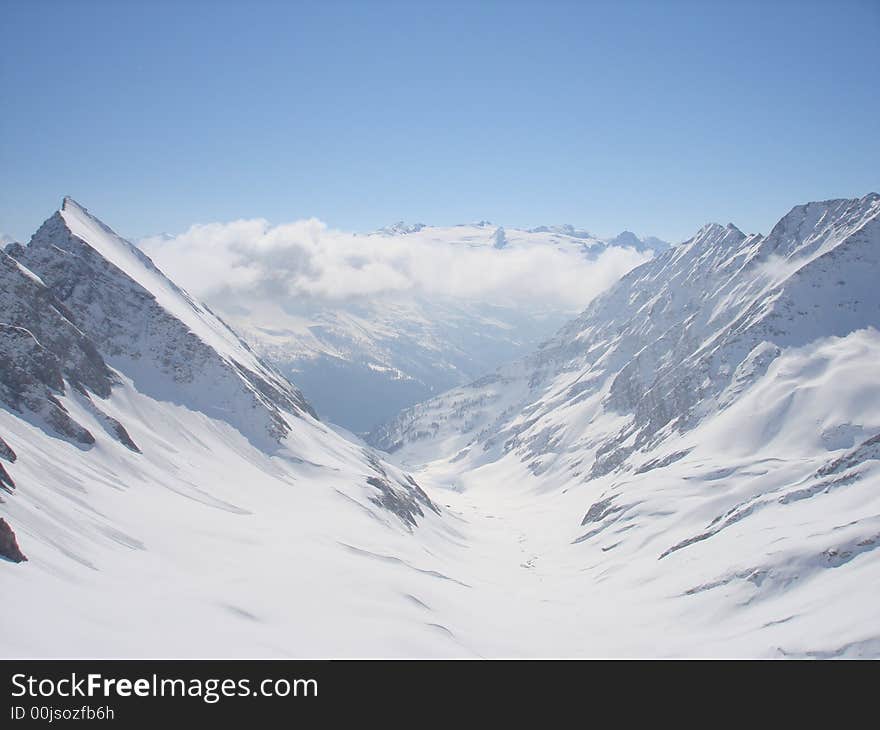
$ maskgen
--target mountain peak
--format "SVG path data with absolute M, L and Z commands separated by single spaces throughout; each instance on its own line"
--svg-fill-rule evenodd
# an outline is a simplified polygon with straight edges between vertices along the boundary
M 399 221 L 382 228 L 377 232 L 388 235 L 404 235 L 418 232 L 425 228 L 427 224 L 421 223 L 408 224 L 404 221 Z
M 154 264 L 150 258 L 68 197 L 61 208 L 42 225 L 19 255 L 20 262 L 42 279 L 46 286 L 72 313 L 74 324 L 113 359 L 113 366 L 130 377 L 142 393 L 174 399 L 192 409 L 226 421 L 255 443 L 279 445 L 290 429 L 285 415 L 315 414 L 297 389 L 261 361 L 223 321 L 171 281 Z
M 713 222 L 706 224 L 700 228 L 696 235 L 685 243 L 695 244 L 702 247 L 709 246 L 735 246 L 745 240 L 746 236 L 739 228 L 732 223 L 728 223 L 726 226 Z
M 610 243 L 613 245 L 617 245 L 627 247 L 639 247 L 642 243 L 636 234 L 629 230 L 625 230 L 612 239 Z
M 774 253 L 784 256 L 790 256 L 796 253 L 800 255 L 823 249 L 826 239 L 840 237 L 842 230 L 855 231 L 869 222 L 874 221 L 880 216 L 880 194 L 870 193 L 861 198 L 847 199 L 834 199 L 810 202 L 793 207 L 773 228 L 768 237 L 773 241 Z
M 85 207 L 69 196 L 64 196 L 61 209 L 48 219 L 31 239 L 31 246 L 59 245 L 57 236 L 59 228 L 64 229 L 83 245 L 95 252 L 150 291 L 154 290 L 158 281 L 161 289 L 169 289 L 179 294 L 178 288 L 161 273 L 149 257 L 129 241 L 119 236 L 116 232 L 95 216 Z
M 588 231 L 577 228 L 571 224 L 560 224 L 556 225 L 543 225 L 527 229 L 527 233 L 548 233 L 559 234 L 579 239 L 594 239 L 597 237 Z
M 668 243 L 658 238 L 651 236 L 641 238 L 633 232 L 629 230 L 625 230 L 613 238 L 608 240 L 608 245 L 634 249 L 638 251 L 642 251 L 652 250 L 656 252 L 664 250 L 669 247 Z
M 497 249 L 501 249 L 507 246 L 508 242 L 506 237 L 506 233 L 503 227 L 499 226 L 495 231 L 492 236 L 493 246 Z
M 88 214 L 88 209 L 83 206 L 75 200 L 72 196 L 67 195 L 64 196 L 60 210 L 62 211 L 71 210 L 78 210 Z

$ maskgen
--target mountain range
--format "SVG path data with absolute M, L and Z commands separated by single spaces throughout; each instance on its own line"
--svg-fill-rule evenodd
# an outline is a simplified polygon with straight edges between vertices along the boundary
M 300 328 L 239 312 L 245 332 L 166 276 L 143 250 L 124 240 L 69 197 L 25 246 L 11 242 L 0 255 L 0 552 L 0 581 L 12 608 L 4 617 L 3 656 L 699 656 L 824 657 L 880 655 L 880 633 L 875 608 L 880 577 L 880 291 L 880 194 L 797 205 L 766 235 L 742 233 L 735 225 L 710 224 L 676 247 L 627 236 L 603 242 L 571 227 L 513 231 L 482 222 L 453 232 L 400 223 L 374 236 L 442 238 L 443 245 L 484 246 L 500 255 L 517 247 L 558 246 L 588 257 L 613 247 L 653 251 L 542 343 L 520 324 L 531 318 L 522 308 L 509 321 L 469 303 L 460 310 L 423 302 L 408 313 L 367 304 L 354 322 L 349 306 L 325 315 L 334 326 Z M 394 404 L 455 385 L 390 417 L 379 408 L 349 426 L 381 422 L 362 440 L 339 428 L 294 385 L 304 350 L 326 370 L 330 344 L 335 358 L 425 385 Z M 337 399 L 362 388 L 392 398 L 342 366 L 328 378 Z M 430 385 L 413 364 L 432 360 L 454 365 L 456 377 Z M 374 355 L 420 318 L 440 321 L 412 328 L 405 356 Z M 491 357 L 481 353 L 483 338 L 505 341 Z M 360 326 L 368 331 L 359 350 L 345 342 Z M 352 413 L 368 410 L 370 397 L 352 400 Z M 449 334 L 455 327 L 475 333 L 457 340 Z
M 221 287 L 206 293 L 206 302 L 237 330 L 253 350 L 297 384 L 326 418 L 356 433 L 364 433 L 397 414 L 401 410 L 454 387 L 465 384 L 504 363 L 529 353 L 575 315 L 591 296 L 633 266 L 668 247 L 666 242 L 625 232 L 609 240 L 568 225 L 519 230 L 482 222 L 443 227 L 400 222 L 354 239 L 350 259 L 359 259 L 351 265 L 362 270 L 374 263 L 365 251 L 405 247 L 437 262 L 438 269 L 425 272 L 426 282 L 364 296 L 330 299 L 313 296 L 279 296 L 274 285 L 271 296 L 256 296 L 250 291 L 239 295 Z M 580 266 L 585 278 L 576 297 L 528 297 L 520 284 L 500 285 L 498 291 L 488 292 L 488 281 L 506 276 L 509 269 L 522 270 L 522 276 L 545 276 L 550 282 L 562 266 L 575 270 Z M 171 267 L 176 265 L 176 250 L 185 243 L 170 236 L 146 238 L 139 245 L 152 256 Z M 454 281 L 460 268 L 484 268 L 487 287 L 476 292 L 462 292 Z M 547 263 L 555 269 L 532 270 Z

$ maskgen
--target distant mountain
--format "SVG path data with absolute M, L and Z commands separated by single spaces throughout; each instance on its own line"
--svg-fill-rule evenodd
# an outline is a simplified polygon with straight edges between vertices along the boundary
M 524 299 L 512 291 L 505 301 L 445 297 L 437 293 L 423 292 L 332 302 L 308 300 L 271 306 L 228 301 L 221 297 L 210 303 L 242 334 L 252 348 L 300 386 L 324 417 L 356 432 L 366 432 L 404 408 L 473 379 L 532 350 L 577 312 L 557 301 L 542 303 Z M 496 253 L 500 257 L 521 255 L 537 248 L 551 248 L 593 261 L 609 247 L 630 247 L 645 255 L 664 247 L 654 239 L 653 246 L 633 236 L 621 242 L 605 241 L 570 226 L 544 227 L 526 231 L 505 228 L 484 221 L 445 228 L 399 222 L 366 237 L 405 237 L 406 241 L 455 250 L 459 246 Z
M 242 602 L 285 581 L 285 567 L 300 559 L 355 572 L 363 562 L 349 545 L 374 541 L 402 557 L 419 549 L 395 541 L 427 523 L 435 530 L 441 511 L 413 479 L 364 446 L 321 423 L 298 389 L 258 357 L 212 312 L 163 275 L 145 255 L 68 197 L 25 246 L 12 243 L 0 255 L 0 488 L 0 555 L 10 562 L 28 561 L 26 572 L 0 567 L 4 596 L 15 595 L 16 610 L 7 615 L 2 654 L 41 654 L 122 653 L 135 642 L 136 654 L 177 652 L 188 631 L 204 622 L 234 624 L 250 614 Z M 290 586 L 299 601 L 326 603 L 342 589 L 335 579 L 317 577 L 308 585 Z M 177 592 L 182 585 L 188 595 L 162 618 L 152 598 Z M 165 630 L 140 644 L 145 621 L 134 617 L 143 609 Z M 251 587 L 232 596 L 226 580 L 232 570 Z M 347 581 L 346 589 L 369 586 L 368 572 Z M 69 597 L 68 610 L 57 612 L 59 592 Z M 308 526 L 321 514 L 318 538 Z M 227 655 L 226 640 L 214 648 Z M 103 622 L 89 621 L 97 611 Z
M 368 443 L 394 453 L 399 462 L 458 490 L 490 492 L 495 506 L 511 499 L 523 505 L 516 524 L 521 535 L 555 534 L 533 553 L 536 560 L 569 561 L 602 582 L 582 599 L 601 602 L 598 594 L 613 596 L 614 605 L 635 602 L 687 629 L 672 641 L 678 654 L 687 641 L 706 641 L 700 652 L 814 656 L 876 655 L 880 648 L 877 624 L 864 607 L 874 603 L 880 568 L 880 369 L 880 196 L 872 194 L 859 199 L 822 201 L 794 207 L 767 235 L 746 235 L 733 225 L 708 224 L 692 238 L 631 271 L 536 352 L 471 383 L 414 406 L 368 436 Z M 570 554 L 558 546 L 562 540 L 573 544 Z
M 641 251 L 650 250 L 657 254 L 669 248 L 670 244 L 655 237 L 650 237 L 640 238 L 630 231 L 624 231 L 615 237 L 608 240 L 607 245 L 611 246 L 628 247 Z
M 418 232 L 425 228 L 425 224 L 421 223 L 409 224 L 403 221 L 399 221 L 395 223 L 378 230 L 378 233 L 386 235 L 404 235 Z
M 876 609 L 880 570 L 880 239 L 880 194 L 857 199 L 815 202 L 793 208 L 766 236 L 715 223 L 630 270 L 530 354 L 401 412 L 364 441 L 319 419 L 303 394 L 208 308 L 163 274 L 154 262 L 69 198 L 24 247 L 11 242 L 0 255 L 0 586 L 9 603 L 0 644 L 3 656 L 670 656 L 880 657 Z M 332 316 L 373 345 L 384 327 L 389 344 L 404 331 L 439 363 L 448 362 L 455 327 L 489 338 L 503 319 L 431 301 L 409 310 L 378 296 L 355 320 L 343 309 Z M 439 234 L 439 245 L 482 247 L 490 262 L 533 246 L 563 246 L 581 256 L 604 243 L 550 231 L 530 233 L 489 225 L 457 228 L 457 237 L 428 228 L 403 234 L 376 234 L 383 243 Z M 281 344 L 297 329 L 291 313 L 276 322 Z M 365 386 L 332 376 L 345 398 Z M 428 311 L 439 319 L 406 329 Z
M 703 419 L 735 382 L 741 390 L 745 372 L 751 381 L 759 378 L 783 347 L 801 345 L 821 336 L 841 336 L 878 323 L 873 267 L 878 253 L 874 238 L 880 206 L 876 194 L 857 200 L 836 200 L 796 207 L 766 236 L 746 235 L 733 225 L 707 224 L 693 237 L 630 272 L 533 354 L 471 384 L 405 411 L 394 421 L 370 434 L 371 442 L 390 451 L 435 438 L 452 439 L 462 448 L 486 451 L 503 443 L 503 453 L 523 443 L 522 436 L 540 422 L 540 413 L 550 413 L 570 401 L 583 402 L 601 393 L 602 409 L 633 413 L 632 420 L 624 430 L 613 429 L 603 440 L 599 452 L 619 459 L 647 444 L 668 424 L 681 428 Z M 603 460 L 593 470 L 610 466 Z

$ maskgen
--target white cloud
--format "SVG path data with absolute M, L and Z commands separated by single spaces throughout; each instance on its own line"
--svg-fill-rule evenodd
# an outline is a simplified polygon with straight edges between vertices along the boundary
M 211 302 L 222 302 L 225 295 L 237 299 L 304 300 L 332 303 L 382 296 L 419 295 L 503 304 L 519 303 L 578 310 L 627 271 L 649 257 L 631 249 L 611 248 L 589 260 L 577 245 L 557 246 L 541 241 L 520 243 L 500 250 L 490 246 L 457 241 L 454 228 L 400 236 L 361 235 L 330 229 L 316 218 L 274 226 L 262 219 L 196 225 L 177 237 L 151 237 L 138 243 L 163 271 L 194 294 Z M 491 227 L 485 231 L 487 245 L 494 231 Z

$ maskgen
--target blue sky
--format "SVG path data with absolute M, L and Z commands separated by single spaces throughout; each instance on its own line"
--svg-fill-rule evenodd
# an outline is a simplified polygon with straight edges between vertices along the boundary
M 606 236 L 624 228 L 681 241 L 707 220 L 733 221 L 746 231 L 765 231 L 794 204 L 808 200 L 860 195 L 880 187 L 880 1 L 808 2 L 442 2 L 54 2 L 1 0 L 0 231 L 25 240 L 69 193 L 127 236 L 181 231 L 192 223 L 263 217 L 275 223 L 316 216 L 335 227 L 366 231 L 399 219 L 447 224 L 485 218 L 514 227 L 569 222 Z

